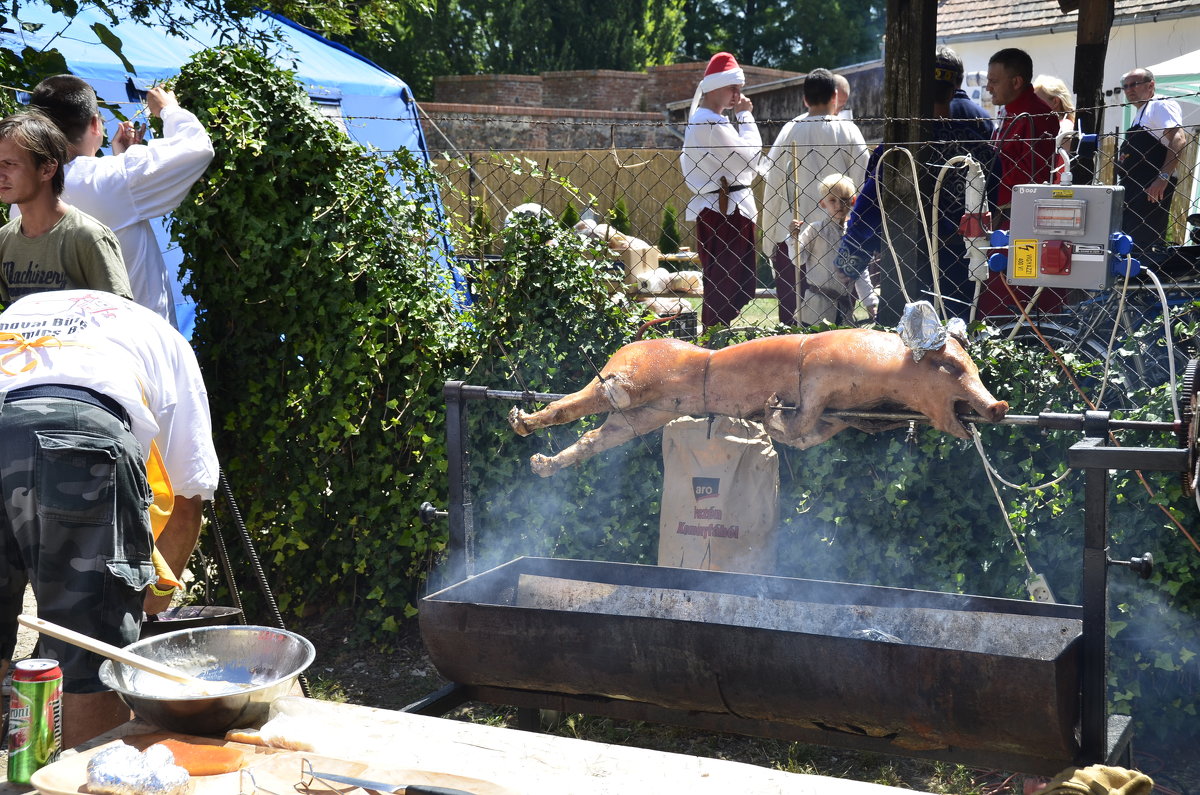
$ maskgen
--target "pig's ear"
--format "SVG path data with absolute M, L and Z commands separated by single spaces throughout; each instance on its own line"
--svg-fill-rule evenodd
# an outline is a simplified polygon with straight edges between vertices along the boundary
M 955 317 L 950 319 L 946 324 L 946 329 L 949 335 L 960 342 L 965 349 L 968 345 L 967 327 L 964 321 L 960 318 Z

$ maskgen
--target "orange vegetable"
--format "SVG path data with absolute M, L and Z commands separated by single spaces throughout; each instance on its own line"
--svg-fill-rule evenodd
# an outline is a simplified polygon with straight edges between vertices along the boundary
M 243 766 L 244 752 L 238 749 L 214 745 L 190 743 L 173 739 L 167 739 L 154 744 L 169 747 L 175 758 L 175 764 L 186 769 L 191 776 L 202 776 L 222 774 L 238 770 Z

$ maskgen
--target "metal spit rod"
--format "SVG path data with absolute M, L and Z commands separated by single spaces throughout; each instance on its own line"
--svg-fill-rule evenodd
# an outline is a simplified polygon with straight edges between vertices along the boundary
M 1010 414 L 995 422 L 974 413 L 961 414 L 957 417 L 962 421 L 970 423 L 1033 426 L 1063 430 L 1083 430 L 1084 416 L 1079 414 L 1052 412 L 1044 412 L 1036 415 L 1022 415 Z M 867 419 L 924 422 L 930 422 L 924 415 L 914 412 L 890 412 L 863 410 L 828 410 L 824 415 L 845 419 Z M 1106 426 L 1111 430 L 1133 430 L 1174 432 L 1179 429 L 1175 422 L 1113 419 L 1109 418 Z
M 1082 414 L 1045 412 L 1035 415 L 1008 415 L 995 423 L 985 417 L 972 413 L 957 415 L 961 421 L 982 424 L 991 424 L 1033 426 L 1062 430 L 1083 430 L 1084 418 Z M 517 401 L 548 403 L 563 398 L 565 394 L 493 389 L 480 386 L 463 385 L 462 396 L 469 399 L 503 399 Z M 857 410 L 827 410 L 825 415 L 842 419 L 859 419 L 929 423 L 928 417 L 916 412 Z M 1128 430 L 1176 432 L 1181 429 L 1173 422 L 1114 419 L 1109 418 L 1106 426 L 1111 430 Z

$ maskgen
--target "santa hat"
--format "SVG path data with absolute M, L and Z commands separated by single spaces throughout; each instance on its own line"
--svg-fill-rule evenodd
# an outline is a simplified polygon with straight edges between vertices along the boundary
M 745 72 L 739 67 L 733 55 L 727 52 L 720 52 L 711 57 L 702 79 L 699 83 L 695 92 L 689 116 L 695 113 L 702 95 L 712 90 L 732 85 L 745 85 Z

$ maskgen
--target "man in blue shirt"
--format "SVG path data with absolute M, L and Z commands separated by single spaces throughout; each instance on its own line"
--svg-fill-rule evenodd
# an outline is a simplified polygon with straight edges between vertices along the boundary
M 934 73 L 934 120 L 931 131 L 932 157 L 922 158 L 934 172 L 928 183 L 931 189 L 941 165 L 957 155 L 970 155 L 980 162 L 986 174 L 993 156 L 989 142 L 995 130 L 990 115 L 969 97 L 962 87 L 964 72 L 962 60 L 951 48 L 943 46 L 937 49 Z M 943 297 L 951 300 L 951 311 L 965 315 L 974 293 L 968 273 L 966 247 L 957 230 L 965 209 L 965 169 L 960 166 L 947 173 L 938 197 L 938 223 L 940 286 Z M 839 267 L 847 277 L 853 279 L 878 256 L 884 239 L 878 188 L 876 181 L 876 164 L 888 145 L 882 144 L 872 153 L 867 169 L 867 177 L 856 201 L 838 256 Z

